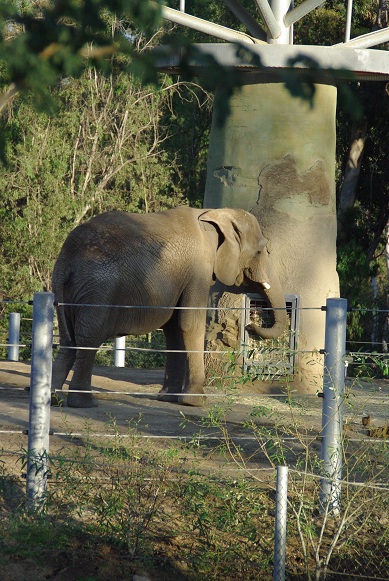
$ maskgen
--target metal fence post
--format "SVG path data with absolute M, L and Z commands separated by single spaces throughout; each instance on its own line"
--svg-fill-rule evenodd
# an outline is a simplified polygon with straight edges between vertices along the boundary
M 125 367 L 125 343 L 126 337 L 124 336 L 122 337 L 118 337 L 114 339 L 114 366 L 117 367 Z
M 326 309 L 325 346 L 323 389 L 322 424 L 322 443 L 321 447 L 322 473 L 320 500 L 322 512 L 330 511 L 336 514 L 340 512 L 340 504 L 342 469 L 343 421 L 343 410 L 345 378 L 345 354 L 347 311 L 347 300 L 338 298 L 327 299 Z
M 277 466 L 276 491 L 276 508 L 275 525 L 274 548 L 274 558 L 273 581 L 285 581 L 286 550 L 286 538 L 287 516 L 288 475 L 288 466 Z
M 38 509 L 44 500 L 47 482 L 50 419 L 51 381 L 54 304 L 54 293 L 42 292 L 34 294 L 33 305 L 32 346 L 30 396 L 28 440 L 27 475 L 26 485 L 27 501 L 28 507 L 34 510 Z
M 21 321 L 20 313 L 10 313 L 9 319 L 8 342 L 9 344 L 7 353 L 7 357 L 9 361 L 19 361 L 19 355 L 20 333 L 20 319 Z

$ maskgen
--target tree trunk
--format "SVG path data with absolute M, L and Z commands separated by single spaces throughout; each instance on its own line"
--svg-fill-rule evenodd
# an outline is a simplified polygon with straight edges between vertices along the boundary
M 388 22 L 389 16 L 389 0 L 379 0 L 378 6 L 378 10 L 377 19 L 375 25 L 373 29 L 374 30 L 382 29 L 388 27 L 389 21 Z
M 388 309 L 388 313 L 386 313 L 385 323 L 384 325 L 382 341 L 382 349 L 383 353 L 389 353 L 389 294 L 387 294 L 386 299 L 386 308 Z M 386 269 L 389 282 L 389 221 L 386 225 L 385 234 L 385 238 L 386 242 L 385 247 Z
M 346 162 L 343 184 L 340 193 L 338 207 L 338 235 L 340 239 L 344 238 L 344 223 L 346 211 L 354 206 L 356 195 L 356 189 L 360 172 L 366 136 L 367 126 L 366 119 L 354 124 L 351 137 L 351 142 Z

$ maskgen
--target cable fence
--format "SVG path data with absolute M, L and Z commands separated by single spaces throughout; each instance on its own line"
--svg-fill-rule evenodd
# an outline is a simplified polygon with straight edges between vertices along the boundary
M 98 519 L 108 520 L 114 536 L 126 535 L 116 519 L 137 523 L 137 532 L 131 542 L 137 547 L 141 539 L 152 534 L 140 515 L 152 498 L 158 498 L 157 481 L 166 485 L 165 495 L 179 494 L 181 508 L 191 523 L 196 523 L 196 560 L 208 558 L 217 538 L 227 564 L 226 547 L 231 546 L 231 560 L 245 571 L 245 578 L 278 579 L 306 578 L 317 579 L 349 578 L 389 579 L 389 479 L 387 438 L 389 434 L 389 390 L 386 378 L 387 354 L 369 351 L 364 341 L 363 350 L 347 350 L 346 333 L 347 304 L 340 299 L 326 305 L 326 339 L 322 351 L 324 362 L 324 381 L 315 393 L 299 393 L 288 386 L 289 376 L 277 377 L 278 393 L 259 393 L 247 379 L 258 379 L 262 372 L 239 365 L 243 379 L 236 379 L 237 360 L 243 348 L 220 352 L 225 358 L 223 375 L 208 376 L 207 404 L 205 408 L 184 408 L 159 399 L 163 370 L 158 369 L 149 384 L 144 369 L 138 370 L 136 389 L 129 389 L 125 379 L 137 370 L 114 368 L 97 371 L 104 380 L 93 392 L 101 400 L 99 410 L 76 410 L 66 407 L 50 408 L 52 348 L 57 349 L 53 325 L 45 315 L 54 305 L 47 304 L 34 313 L 31 342 L 20 343 L 11 333 L 1 340 L 3 359 L 0 369 L 6 369 L 9 346 L 32 345 L 29 409 L 17 426 L 11 426 L 10 416 L 0 423 L 4 458 L 20 457 L 10 443 L 12 437 L 28 438 L 27 449 L 23 457 L 29 509 L 36 511 L 65 491 L 73 498 L 88 496 L 88 510 Z M 117 352 L 126 354 L 124 365 L 128 366 L 127 353 L 149 353 L 153 356 L 168 352 L 159 333 L 157 347 L 138 347 L 129 339 L 118 345 L 112 344 L 92 348 L 104 354 Z M 127 485 L 138 491 L 137 500 L 122 513 L 109 517 L 103 510 L 104 503 L 123 502 L 116 494 L 123 493 Z M 5 385 L 0 385 L 0 400 L 19 393 L 19 406 L 26 412 L 27 393 L 23 387 Z M 285 361 L 285 345 L 272 345 L 268 348 L 261 346 L 261 357 L 271 356 L 272 362 Z M 92 494 L 91 485 L 99 481 L 99 499 Z M 159 520 L 163 505 L 158 505 L 151 519 Z M 231 502 L 235 508 L 227 515 L 219 516 Z M 31 324 L 27 315 L 21 318 L 24 325 Z M 108 376 L 116 370 L 118 382 Z M 229 531 L 225 523 L 234 518 Z M 275 471 L 284 475 L 280 483 Z M 35 294 L 33 308 L 38 307 Z M 141 493 L 141 480 L 146 488 Z M 223 507 L 217 503 L 223 497 Z

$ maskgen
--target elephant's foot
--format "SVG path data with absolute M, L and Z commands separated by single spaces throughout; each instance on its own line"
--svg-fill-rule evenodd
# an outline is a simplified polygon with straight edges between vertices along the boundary
M 83 408 L 88 408 L 97 407 L 98 405 L 97 401 L 93 394 L 89 392 L 69 392 L 67 399 L 67 403 L 68 407 Z
M 182 405 L 184 405 L 196 407 L 202 407 L 205 405 L 206 401 L 206 396 L 202 394 L 183 394 L 179 396 L 178 397 L 178 403 Z
M 56 407 L 60 407 L 64 405 L 65 403 L 65 399 L 66 399 L 62 391 L 52 391 L 51 394 L 51 406 Z
M 167 388 L 163 387 L 158 393 L 157 398 L 160 401 L 168 402 L 173 403 L 177 403 L 178 399 L 178 397 L 177 392 L 174 392 L 170 393 Z

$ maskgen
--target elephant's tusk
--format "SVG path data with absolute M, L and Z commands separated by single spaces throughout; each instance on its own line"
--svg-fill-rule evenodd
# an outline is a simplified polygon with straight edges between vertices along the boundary
M 263 282 L 261 283 L 265 290 L 269 290 L 271 287 L 271 285 L 267 282 Z

